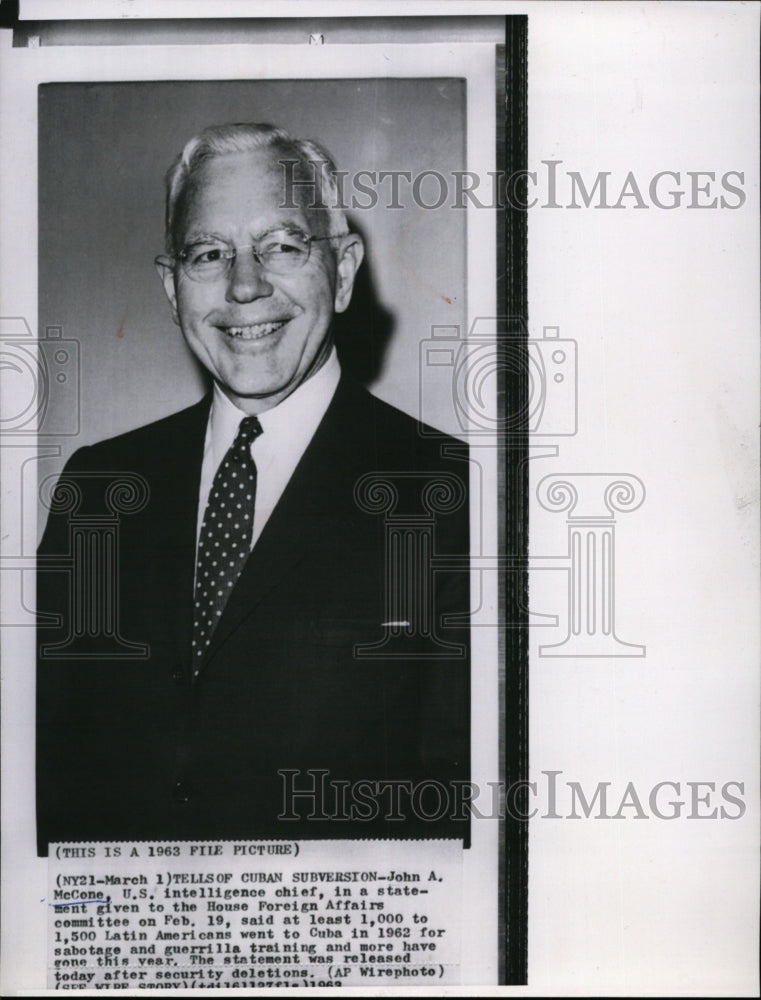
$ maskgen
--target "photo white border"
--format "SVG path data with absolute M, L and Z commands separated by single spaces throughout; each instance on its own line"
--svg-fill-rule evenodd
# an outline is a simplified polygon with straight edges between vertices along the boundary
M 572 213 L 529 213 L 529 298 L 533 324 L 560 324 L 562 334 L 580 339 L 579 365 L 585 373 L 580 417 L 594 434 L 576 439 L 570 458 L 579 469 L 617 458 L 646 476 L 648 502 L 622 532 L 622 638 L 650 644 L 645 663 L 540 661 L 531 665 L 532 772 L 561 765 L 582 782 L 621 777 L 635 765 L 641 778 L 704 777 L 703 766 L 747 779 L 747 812 L 742 822 L 719 829 L 706 824 L 625 824 L 532 822 L 528 988 L 481 988 L 477 995 L 588 995 L 757 996 L 759 773 L 758 399 L 759 247 L 758 3 L 659 3 L 527 2 L 347 3 L 319 3 L 319 17 L 529 14 L 529 170 L 552 157 L 585 174 L 599 170 L 738 167 L 746 171 L 747 204 L 736 230 L 717 226 L 714 245 L 706 247 L 673 212 L 668 242 L 655 253 L 629 212 L 618 214 L 614 257 L 607 256 L 599 212 L 579 213 L 588 229 L 580 238 Z M 683 428 L 683 444 L 695 457 L 694 478 L 675 480 L 673 464 L 658 456 L 663 431 L 685 416 L 680 409 L 698 391 L 706 408 L 721 403 L 726 419 L 723 462 L 695 426 Z M 713 688 L 694 667 L 716 599 L 717 580 L 730 588 L 731 617 L 721 663 L 727 684 Z M 304 17 L 302 0 L 218 0 L 196 6 L 194 17 Z M 187 3 L 87 2 L 66 4 L 68 15 L 89 18 L 130 10 L 148 18 L 186 14 Z M 744 371 L 727 387 L 696 361 L 694 330 L 723 357 L 731 344 Z M 704 526 L 704 534 L 678 575 L 663 583 L 659 551 L 683 560 L 688 533 Z M 646 381 L 650 422 L 629 428 L 631 379 Z M 22 246 L 35 226 L 13 206 L 13 190 L 5 215 Z M 714 499 L 725 489 L 739 504 L 718 520 L 702 493 Z M 678 344 L 678 364 L 664 367 L 663 316 Z M 22 954 L 9 956 L 7 911 L 3 918 L 4 956 L 22 964 L 31 958 L 36 942 L 21 942 Z M 63 16 L 59 0 L 29 1 L 30 16 Z M 650 281 L 662 277 L 675 283 L 663 300 L 653 300 Z M 675 632 L 661 659 L 653 658 L 658 630 Z M 716 272 L 694 267 L 714 251 Z M 0 74 L 14 64 L 1 52 Z M 12 302 L 20 290 L 1 285 Z M 723 563 L 721 553 L 731 551 L 737 562 Z M 618 297 L 616 317 L 604 313 Z M 533 594 L 534 610 L 549 609 Z M 14 85 L 0 76 L 6 94 Z
M 293 45 L 193 45 L 119 47 L 69 46 L 56 48 L 12 49 L 6 31 L 0 80 L 5 106 L 14 108 L 3 124 L 3 141 L 14 154 L 4 158 L 0 185 L 5 253 L 0 249 L 0 296 L 6 316 L 24 316 L 35 335 L 38 328 L 36 240 L 28 238 L 37 231 L 37 126 L 38 86 L 43 83 L 249 79 L 255 66 L 257 79 L 302 79 L 410 77 L 457 77 L 466 79 L 466 168 L 484 173 L 495 168 L 495 45 L 484 43 L 402 45 L 362 44 L 299 47 L 296 61 Z M 39 901 L 46 895 L 47 861 L 35 857 L 34 768 L 34 629 L 7 628 L 3 661 L 3 858 L 4 894 L 3 929 L 4 981 L 25 984 L 35 993 L 45 984 L 46 941 Z M 463 853 L 462 984 L 496 983 L 498 976 L 498 822 L 473 820 L 471 848 Z M 473 629 L 471 657 L 472 735 L 471 779 L 484 788 L 498 776 L 498 761 L 497 628 Z M 496 316 L 496 213 L 467 206 L 467 289 L 468 329 L 476 316 Z M 471 518 L 485 546 L 497 552 L 497 450 L 480 451 L 481 476 L 471 473 Z M 496 574 L 485 574 L 486 598 L 480 612 L 484 623 L 497 622 Z M 33 517 L 24 520 L 24 539 L 6 538 L 7 551 L 35 552 Z M 14 466 L 3 448 L 6 482 L 13 482 Z M 480 511 L 475 509 L 479 478 L 486 486 Z M 484 584 L 476 570 L 472 572 L 474 593 Z M 7 510 L 6 525 L 16 529 Z M 12 413 L 13 400 L 5 400 Z

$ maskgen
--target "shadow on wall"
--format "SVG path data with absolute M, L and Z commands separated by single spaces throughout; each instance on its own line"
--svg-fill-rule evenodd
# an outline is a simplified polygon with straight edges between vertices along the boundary
M 379 301 L 373 276 L 372 253 L 368 238 L 362 228 L 352 220 L 350 227 L 364 238 L 366 250 L 365 259 L 357 274 L 351 302 L 347 310 L 335 316 L 334 323 L 335 340 L 342 367 L 363 385 L 368 386 L 381 376 L 384 367 L 386 350 L 395 327 L 395 316 Z

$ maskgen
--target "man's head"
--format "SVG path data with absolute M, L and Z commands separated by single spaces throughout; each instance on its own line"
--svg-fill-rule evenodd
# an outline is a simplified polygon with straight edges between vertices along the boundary
M 174 314 L 192 351 L 234 402 L 248 413 L 259 413 L 276 405 L 319 369 L 331 352 L 333 314 L 347 308 L 364 249 L 360 237 L 349 233 L 343 211 L 339 208 L 331 158 L 313 142 L 293 140 L 287 133 L 267 125 L 244 124 L 209 128 L 189 142 L 167 175 L 167 255 L 156 260 Z

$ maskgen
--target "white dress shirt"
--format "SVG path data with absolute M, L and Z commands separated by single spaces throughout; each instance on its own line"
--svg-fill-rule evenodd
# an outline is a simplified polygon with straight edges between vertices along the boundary
M 263 432 L 251 444 L 251 453 L 257 468 L 257 480 L 254 523 L 251 547 L 255 544 L 310 442 L 334 395 L 341 373 L 335 346 L 329 358 L 319 370 L 276 406 L 258 415 Z M 201 474 L 197 527 L 198 540 L 214 476 L 236 436 L 241 421 L 246 414 L 235 405 L 215 383 L 213 397 L 206 434 Z

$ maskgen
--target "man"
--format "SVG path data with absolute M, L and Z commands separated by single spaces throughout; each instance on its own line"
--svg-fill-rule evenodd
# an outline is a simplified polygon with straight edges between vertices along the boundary
M 364 248 L 337 205 L 332 163 L 324 150 L 264 124 L 211 127 L 189 142 L 167 177 L 167 253 L 156 262 L 176 323 L 213 382 L 211 394 L 186 411 L 75 453 L 61 476 L 40 550 L 38 609 L 60 623 L 39 629 L 37 763 L 39 852 L 58 840 L 468 835 L 463 809 L 442 809 L 435 796 L 468 778 L 469 718 L 466 457 L 455 441 L 423 433 L 412 419 L 375 399 L 341 372 L 333 342 L 333 316 L 348 307 Z M 112 521 L 119 483 L 129 485 L 112 550 L 93 541 L 103 524 L 104 488 Z

